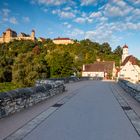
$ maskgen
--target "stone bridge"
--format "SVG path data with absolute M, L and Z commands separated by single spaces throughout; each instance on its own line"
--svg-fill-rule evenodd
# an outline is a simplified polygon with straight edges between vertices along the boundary
M 131 96 L 119 86 L 116 82 L 112 81 L 104 81 L 89 80 L 65 84 L 66 90 L 63 94 L 57 94 L 31 107 L 25 109 L 21 111 L 0 119 L 0 139 L 11 140 L 47 140 L 111 140 L 140 140 L 140 104 Z

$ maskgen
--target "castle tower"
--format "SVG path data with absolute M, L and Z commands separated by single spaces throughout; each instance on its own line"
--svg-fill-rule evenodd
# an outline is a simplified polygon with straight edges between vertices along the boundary
M 11 34 L 12 31 L 9 27 L 6 31 L 5 36 L 5 41 L 3 42 L 10 42 L 11 41 L 12 33 Z
M 35 38 L 35 30 L 32 30 L 31 35 L 31 40 L 33 40 L 34 42 Z
M 4 32 L 3 31 L 2 37 L 2 41 L 4 44 L 5 40 L 5 37 L 6 33 Z
M 128 55 L 129 57 L 128 46 L 126 45 L 124 45 L 123 48 L 122 61 L 123 62 Z

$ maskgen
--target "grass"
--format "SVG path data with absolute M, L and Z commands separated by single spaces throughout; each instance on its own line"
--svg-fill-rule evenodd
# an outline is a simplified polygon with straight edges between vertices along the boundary
M 6 82 L 4 83 L 0 83 L 0 92 L 3 92 L 13 90 L 18 88 L 22 86 L 20 86 L 10 82 Z

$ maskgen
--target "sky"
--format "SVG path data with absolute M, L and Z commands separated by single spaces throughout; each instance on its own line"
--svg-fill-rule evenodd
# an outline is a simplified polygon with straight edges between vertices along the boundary
M 36 37 L 52 38 L 61 37 L 68 37 L 72 39 L 82 40 L 87 38 L 93 41 L 101 43 L 105 42 L 109 42 L 112 48 L 115 49 L 118 45 L 122 46 L 125 44 L 127 44 L 129 48 L 129 53 L 140 59 L 140 0 L 0 0 L 0 37 L 4 31 L 8 28 L 10 28 L 18 33 L 23 32 L 30 34 L 33 28 L 36 32 Z

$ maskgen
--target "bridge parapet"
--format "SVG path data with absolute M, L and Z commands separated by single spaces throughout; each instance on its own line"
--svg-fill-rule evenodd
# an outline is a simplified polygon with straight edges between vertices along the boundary
M 138 101 L 140 102 L 140 85 L 134 84 L 130 82 L 125 80 L 119 79 L 118 82 L 119 85 L 128 93 L 134 98 Z
M 22 110 L 25 108 L 27 108 L 36 104 L 44 100 L 53 96 L 64 92 L 65 91 L 65 87 L 63 83 L 61 82 L 55 82 L 52 84 L 44 84 L 33 87 L 23 88 L 18 89 L 7 92 L 0 93 L 0 118 L 2 118 L 9 115 Z

